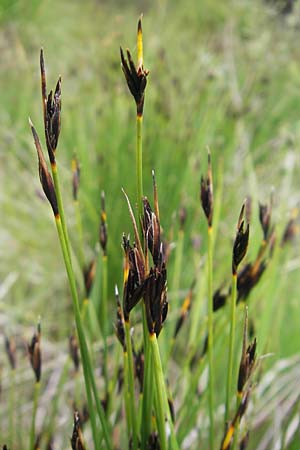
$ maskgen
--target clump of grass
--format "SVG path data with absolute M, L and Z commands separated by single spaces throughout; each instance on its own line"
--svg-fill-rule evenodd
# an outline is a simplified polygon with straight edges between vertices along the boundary
M 136 149 L 135 168 L 137 213 L 131 205 L 128 194 L 123 190 L 133 228 L 133 240 L 125 233 L 122 240 L 124 255 L 122 300 L 115 288 L 116 306 L 112 306 L 111 296 L 107 285 L 109 249 L 105 196 L 101 194 L 100 207 L 99 242 L 101 249 L 98 260 L 94 258 L 85 275 L 85 298 L 81 298 L 74 260 L 77 256 L 82 272 L 86 264 L 83 224 L 78 194 L 80 173 L 78 160 L 73 160 L 73 196 L 76 219 L 75 245 L 71 245 L 64 209 L 57 157 L 61 115 L 61 79 L 59 78 L 54 91 L 47 94 L 44 56 L 41 50 L 40 61 L 45 139 L 51 169 L 50 173 L 37 132 L 30 121 L 30 125 L 38 157 L 40 182 L 52 209 L 69 282 L 76 328 L 69 341 L 76 379 L 72 401 L 75 411 L 71 445 L 73 449 L 85 448 L 108 449 L 118 448 L 175 450 L 181 448 L 211 447 L 225 450 L 239 446 L 244 449 L 249 441 L 248 431 L 241 426 L 254 385 L 252 381 L 256 358 L 256 339 L 248 346 L 248 318 L 246 313 L 243 336 L 239 341 L 240 311 L 236 308 L 237 302 L 246 301 L 259 282 L 275 247 L 273 228 L 271 222 L 271 205 L 260 205 L 259 212 L 263 236 L 256 259 L 240 269 L 248 247 L 250 214 L 248 204 L 242 206 L 233 247 L 231 289 L 219 288 L 214 292 L 216 242 L 221 199 L 220 179 L 214 174 L 218 187 L 214 198 L 211 157 L 209 152 L 207 175 L 201 179 L 201 204 L 206 217 L 205 230 L 206 261 L 199 277 L 198 270 L 191 274 L 192 281 L 180 309 L 175 306 L 168 315 L 168 305 L 173 299 L 167 292 L 169 261 L 167 237 L 168 233 L 161 225 L 165 219 L 165 211 L 159 209 L 158 192 L 154 170 L 152 174 L 153 201 L 144 196 L 143 175 L 142 132 L 145 94 L 148 72 L 144 67 L 142 23 L 139 19 L 137 34 L 137 66 L 128 50 L 125 55 L 121 48 L 121 65 L 136 108 Z M 175 297 L 179 298 L 180 276 L 185 268 L 184 231 L 186 213 L 182 211 L 174 273 Z M 80 386 L 81 368 L 83 372 L 90 428 L 85 429 L 85 442 L 80 424 L 79 405 L 84 404 Z M 39 386 L 41 370 L 39 351 L 40 337 L 39 332 L 30 346 L 31 363 Z M 35 394 L 30 441 L 30 449 L 47 441 L 35 432 L 35 419 L 39 394 Z M 115 332 L 121 345 L 117 346 L 115 336 L 110 334 L 111 314 L 114 308 L 116 313 Z M 295 224 L 290 222 L 282 238 L 283 244 L 292 236 Z M 54 421 L 49 426 L 50 441 L 55 434 Z M 242 341 L 242 355 L 240 359 L 235 344 Z M 229 327 L 229 347 L 221 345 L 227 337 Z M 227 385 L 225 389 L 224 374 L 227 358 Z M 225 421 L 219 411 L 225 403 Z M 235 395 L 237 399 L 233 415 L 231 406 Z M 207 408 L 202 402 L 202 397 L 208 397 Z M 201 276 L 204 280 L 200 290 L 198 280 Z M 59 388 L 63 391 L 64 375 Z M 174 333 L 164 330 L 169 327 Z M 232 389 L 237 381 L 237 390 Z M 123 396 L 118 395 L 123 388 Z M 235 369 L 239 365 L 239 374 Z M 231 300 L 227 306 L 228 296 Z

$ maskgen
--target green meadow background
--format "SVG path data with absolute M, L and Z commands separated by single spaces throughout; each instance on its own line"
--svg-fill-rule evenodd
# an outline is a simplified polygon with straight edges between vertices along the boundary
M 44 49 L 48 88 L 54 88 L 58 75 L 62 75 L 62 127 L 57 154 L 67 219 L 75 254 L 78 249 L 75 212 L 72 197 L 71 159 L 75 152 L 81 165 L 80 204 L 83 223 L 85 264 L 99 253 L 98 237 L 101 205 L 101 190 L 105 191 L 108 229 L 109 307 L 107 320 L 112 333 L 115 316 L 114 284 L 122 287 L 122 233 L 132 233 L 127 206 L 121 191 L 122 186 L 135 204 L 135 108 L 124 80 L 120 64 L 119 47 L 130 48 L 136 59 L 136 27 L 138 18 L 143 12 L 144 64 L 149 71 L 144 114 L 144 193 L 152 200 L 151 170 L 155 169 L 159 195 L 161 221 L 165 238 L 175 245 L 168 264 L 169 322 L 174 326 L 181 303 L 195 277 L 201 280 L 201 269 L 206 253 L 206 223 L 199 200 L 200 177 L 207 169 L 207 145 L 211 149 L 215 192 L 222 193 L 220 214 L 214 259 L 214 288 L 230 284 L 231 252 L 239 210 L 246 196 L 252 199 L 250 241 L 246 262 L 254 259 L 262 237 L 258 216 L 258 203 L 268 203 L 272 193 L 274 201 L 272 217 L 279 243 L 287 222 L 299 207 L 300 152 L 300 5 L 296 0 L 291 13 L 284 9 L 286 2 L 231 0 L 145 1 L 43 1 L 0 0 L 0 332 L 18 336 L 19 342 L 28 340 L 37 321 L 41 317 L 46 362 L 67 351 L 67 338 L 72 330 L 73 318 L 65 271 L 51 211 L 41 192 L 38 176 L 36 154 L 28 123 L 30 116 L 44 144 L 40 87 L 39 50 Z M 258 384 L 249 413 L 250 449 L 299 449 L 299 380 L 300 368 L 299 242 L 297 238 L 278 254 L 248 299 L 249 313 L 258 341 L 258 356 L 269 355 L 260 362 Z M 178 211 L 183 205 L 187 212 L 179 280 L 173 277 L 179 226 Z M 5 353 L 0 350 L 4 395 L 10 371 Z M 188 324 L 179 339 L 176 361 L 180 368 L 180 355 L 184 350 Z M 287 384 L 294 386 L 292 399 L 283 393 Z M 216 381 L 222 390 L 222 362 L 218 362 L 220 374 Z M 294 423 L 296 428 L 286 446 L 284 442 Z M 8 405 L 0 405 L 0 418 L 5 416 Z M 78 284 L 82 286 L 82 278 L 77 264 Z M 20 356 L 20 365 L 26 366 L 25 356 Z M 5 429 L 0 420 L 0 438 Z M 289 408 L 284 401 L 287 397 L 292 404 Z M 221 342 L 217 355 L 223 352 Z

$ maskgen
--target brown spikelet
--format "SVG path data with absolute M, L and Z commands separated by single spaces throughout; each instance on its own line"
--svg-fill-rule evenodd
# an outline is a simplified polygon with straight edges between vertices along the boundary
M 80 417 L 78 411 L 74 411 L 74 420 L 73 431 L 71 439 L 71 442 L 72 450 L 86 450 L 81 429 L 80 426 Z
M 235 274 L 237 273 L 237 269 L 240 263 L 244 257 L 246 253 L 248 245 L 249 237 L 249 224 L 246 225 L 246 230 L 244 227 L 244 219 L 243 219 L 245 207 L 245 202 L 241 209 L 241 210 L 237 226 L 237 232 L 233 247 L 232 266 L 232 273 Z
M 5 338 L 5 348 L 6 352 L 9 362 L 11 368 L 13 371 L 16 367 L 16 347 L 15 342 L 13 338 L 9 338 L 5 335 L 4 340 Z
M 37 133 L 30 119 L 29 118 L 29 122 L 34 140 L 35 146 L 37 151 L 39 166 L 39 176 L 42 187 L 45 194 L 52 208 L 55 217 L 59 216 L 57 201 L 55 190 L 52 178 L 49 172 L 45 159 L 41 146 Z
M 79 348 L 77 338 L 75 335 L 76 334 L 71 334 L 69 338 L 69 352 L 74 365 L 75 372 L 77 372 L 79 371 L 80 361 L 79 352 Z
M 246 308 L 244 324 L 243 343 L 241 359 L 239 369 L 237 389 L 238 394 L 241 398 L 244 388 L 250 377 L 253 370 L 256 358 L 256 339 L 249 345 L 247 344 L 248 328 L 248 310 L 246 306 Z
M 93 285 L 94 277 L 95 279 L 96 269 L 96 261 L 94 257 L 86 269 L 84 269 L 84 278 L 86 293 L 87 296 L 89 296 L 89 294 Z
M 117 304 L 117 319 L 115 325 L 115 332 L 118 339 L 122 346 L 124 352 L 126 352 L 125 330 L 125 329 L 123 313 L 120 302 L 119 298 L 119 294 L 117 286 L 115 286 L 115 296 Z
M 72 160 L 71 166 L 72 170 L 72 184 L 73 200 L 76 202 L 78 199 L 78 193 L 80 182 L 80 166 L 78 161 L 76 157 L 74 156 Z
M 208 225 L 210 227 L 212 226 L 213 216 L 213 183 L 212 179 L 211 158 L 209 150 L 208 152 L 208 168 L 206 177 L 201 176 L 200 194 L 200 198 L 202 207 L 207 219 Z
M 101 216 L 100 225 L 99 236 L 99 240 L 103 253 L 104 256 L 106 256 L 107 242 L 108 237 L 107 232 L 107 223 L 106 218 L 107 218 L 106 214 L 105 205 L 105 195 L 103 190 L 101 193 Z
M 41 355 L 41 349 L 40 345 L 41 335 L 41 331 L 40 322 L 37 327 L 37 331 L 34 333 L 30 343 L 28 345 L 28 352 L 30 363 L 34 372 L 37 384 L 40 381 L 41 377 L 42 360 Z
M 43 106 L 44 122 L 45 136 L 48 153 L 51 164 L 55 164 L 55 152 L 57 148 L 61 125 L 61 77 L 58 79 L 54 93 L 52 91 L 47 95 L 46 79 L 43 49 L 41 49 L 40 54 L 41 85 Z
M 194 282 L 188 293 L 185 297 L 180 310 L 180 314 L 175 326 L 174 334 L 173 338 L 175 339 L 177 336 L 190 311 L 193 293 L 195 282 Z
M 142 57 L 138 62 L 137 67 L 136 68 L 133 61 L 129 50 L 126 51 L 127 55 L 127 61 L 124 55 L 122 48 L 120 48 L 121 64 L 122 69 L 128 86 L 129 90 L 134 98 L 136 103 L 138 117 L 143 115 L 144 99 L 145 90 L 147 82 L 147 78 L 149 71 L 145 69 L 144 70 Z M 142 33 L 141 18 L 138 23 L 138 51 L 140 42 L 142 46 Z

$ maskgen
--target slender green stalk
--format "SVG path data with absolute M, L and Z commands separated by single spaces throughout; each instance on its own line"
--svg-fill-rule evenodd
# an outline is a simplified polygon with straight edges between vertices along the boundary
M 12 368 L 11 373 L 9 391 L 9 437 L 10 447 L 12 448 L 14 445 L 14 435 L 15 427 L 14 423 L 15 403 L 15 390 L 16 386 L 15 385 L 15 368 Z
M 207 306 L 208 312 L 208 358 L 209 368 L 208 391 L 209 408 L 210 426 L 210 449 L 213 450 L 214 448 L 214 367 L 213 326 L 213 254 L 213 229 L 211 225 L 208 228 L 208 302 Z
M 79 199 L 78 201 L 78 199 L 74 201 L 75 212 L 76 220 L 76 224 L 78 236 L 78 244 L 79 260 L 81 269 L 83 270 L 85 266 L 84 249 L 83 233 L 82 222 Z
M 70 365 L 70 360 L 71 359 L 67 358 L 62 369 L 60 377 L 54 397 L 51 401 L 51 411 L 46 431 L 47 435 L 46 436 L 47 441 L 52 438 L 55 431 L 56 419 L 57 421 L 59 403 L 61 396 L 64 387 L 68 377 L 68 372 Z M 75 398 L 76 404 L 78 408 L 78 403 Z M 77 394 L 75 390 L 75 396 Z M 75 375 L 77 376 L 77 372 Z
M 107 282 L 108 278 L 107 259 L 107 255 L 104 254 L 102 257 L 102 296 L 100 304 L 100 320 L 102 327 L 103 341 L 104 345 L 103 362 L 103 370 L 105 381 L 106 387 L 106 391 L 108 391 L 108 379 L 107 356 L 107 337 L 108 333 L 107 326 L 108 322 L 107 317 L 108 317 L 107 312 Z
M 99 399 L 90 357 L 86 340 L 82 323 L 75 278 L 70 259 L 70 253 L 67 248 L 68 238 L 66 241 L 60 216 L 55 216 L 56 224 L 63 255 L 70 286 L 76 325 L 78 335 L 85 382 L 90 415 L 94 416 L 94 410 L 91 399 L 91 392 L 93 393 L 95 404 L 96 402 L 96 410 L 100 420 L 107 449 L 111 450 L 112 448 L 110 437 L 108 431 L 108 426 L 103 408 Z M 93 427 L 95 423 L 95 416 L 91 421 Z M 97 432 L 94 428 L 93 432 L 93 436 L 97 436 Z M 95 440 L 95 445 L 97 445 L 98 439 Z
M 142 412 L 141 429 L 141 448 L 146 448 L 148 438 L 150 434 L 151 430 L 151 420 L 153 400 L 154 390 L 154 385 L 151 379 L 153 374 L 152 367 L 152 361 L 151 348 L 149 342 L 149 334 L 147 331 L 147 347 L 145 351 L 144 371 L 143 390 Z
M 136 146 L 136 173 L 137 191 L 138 219 L 139 224 L 142 216 L 142 202 L 141 202 L 143 195 L 143 182 L 142 159 L 143 161 L 142 152 L 142 134 L 143 116 L 137 114 L 136 123 L 136 139 L 137 137 Z
M 72 265 L 71 259 L 70 244 L 67 230 L 65 216 L 61 192 L 59 178 L 57 163 L 55 162 L 51 164 L 51 167 L 53 179 L 53 180 L 56 196 L 58 208 L 60 216 L 64 238 L 66 242 L 66 246 L 70 263 Z
M 130 331 L 130 323 L 127 321 L 125 321 L 125 332 L 126 346 L 128 357 L 128 378 L 129 396 L 130 408 L 131 412 L 132 432 L 132 438 L 133 450 L 137 450 L 138 446 L 138 438 L 137 417 L 135 403 L 134 375 L 133 362 L 133 357 L 131 340 Z
M 177 442 L 174 428 L 169 407 L 167 391 L 164 379 L 164 376 L 156 334 L 149 335 L 149 340 L 151 347 L 153 367 L 157 397 L 159 411 L 156 411 L 158 415 L 158 419 L 157 422 L 161 421 L 160 425 L 162 434 L 161 439 L 161 448 L 163 449 L 162 441 L 164 440 L 164 435 L 166 432 L 165 422 L 165 418 L 167 418 L 170 429 L 170 448 L 173 450 L 180 450 Z
M 153 363 L 153 369 L 155 381 L 155 401 L 157 420 L 157 426 L 159 434 L 160 441 L 160 445 L 162 450 L 167 450 L 168 446 L 165 421 L 166 416 L 165 401 L 165 385 L 163 377 L 163 374 L 156 336 L 154 333 L 150 337 L 151 350 Z
M 131 436 L 132 425 L 131 414 L 130 395 L 129 376 L 129 371 L 128 354 L 126 350 L 124 353 L 123 351 L 124 372 L 124 398 L 125 406 L 126 420 L 127 428 L 128 442 L 130 442 Z
M 228 358 L 227 381 L 226 395 L 225 410 L 225 425 L 229 418 L 230 403 L 232 386 L 233 372 L 233 359 L 235 340 L 236 315 L 236 307 L 237 285 L 237 273 L 233 273 L 232 276 L 231 300 L 230 323 L 229 349 Z
M 35 432 L 36 415 L 38 406 L 38 403 L 40 391 L 40 382 L 36 382 L 34 386 L 34 387 L 33 408 L 30 435 L 30 445 L 29 450 L 34 450 L 35 446 L 36 433 Z

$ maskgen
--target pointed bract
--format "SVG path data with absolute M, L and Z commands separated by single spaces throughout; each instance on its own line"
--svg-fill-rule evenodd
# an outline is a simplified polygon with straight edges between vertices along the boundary
M 56 217 L 59 216 L 58 206 L 57 201 L 55 190 L 52 178 L 49 172 L 41 146 L 37 133 L 30 119 L 29 118 L 29 122 L 34 140 L 37 152 L 39 165 L 39 176 L 42 187 L 45 194 L 52 208 L 53 212 Z

